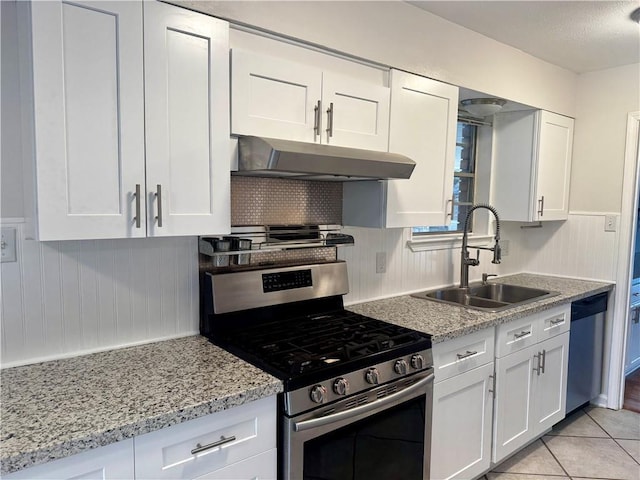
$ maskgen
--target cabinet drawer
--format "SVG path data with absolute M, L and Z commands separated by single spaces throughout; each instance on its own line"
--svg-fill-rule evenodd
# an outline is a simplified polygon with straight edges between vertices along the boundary
M 538 331 L 539 327 L 538 318 L 534 314 L 526 317 L 497 326 L 496 345 L 496 357 L 500 358 L 504 356 L 521 350 L 538 342 Z
M 150 433 L 135 438 L 135 475 L 137 479 L 192 479 L 220 469 L 276 447 L 276 397 L 267 398 Z M 213 445 L 208 449 L 204 448 L 199 452 L 192 453 L 194 449 Z M 222 444 L 215 446 L 221 440 Z
M 493 361 L 494 357 L 494 328 L 492 327 L 467 335 L 433 345 L 434 366 L 436 383 L 443 380 L 475 368 Z
M 569 331 L 570 327 L 571 311 L 571 304 L 566 304 L 538 314 L 539 330 L 538 335 L 538 341 L 542 341 L 563 333 Z
M 272 480 L 276 478 L 277 474 L 277 449 L 274 448 L 250 458 L 241 461 L 200 477 L 195 480 Z

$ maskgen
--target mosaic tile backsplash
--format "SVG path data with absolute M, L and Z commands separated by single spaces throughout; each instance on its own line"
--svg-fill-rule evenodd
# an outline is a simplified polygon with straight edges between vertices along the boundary
M 236 226 L 242 225 L 323 224 L 342 224 L 342 182 L 329 182 L 294 180 L 274 178 L 231 176 L 231 225 Z

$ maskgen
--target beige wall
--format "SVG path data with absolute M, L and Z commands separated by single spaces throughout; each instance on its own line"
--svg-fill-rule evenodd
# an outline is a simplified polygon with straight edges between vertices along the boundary
M 629 112 L 640 111 L 640 63 L 579 75 L 577 83 L 577 98 L 571 183 L 570 208 L 572 212 L 620 212 L 627 116 Z
M 575 74 L 535 58 L 519 50 L 503 44 L 400 1 L 206 1 L 187 1 L 173 0 L 178 4 L 237 22 L 258 27 L 383 64 L 423 75 L 446 82 L 570 116 L 574 114 Z

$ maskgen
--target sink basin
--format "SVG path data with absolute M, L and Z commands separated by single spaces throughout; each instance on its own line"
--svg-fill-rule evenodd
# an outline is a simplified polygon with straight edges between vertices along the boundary
M 416 293 L 413 297 L 451 304 L 462 306 L 473 309 L 494 312 L 500 311 L 559 294 L 556 292 L 515 285 L 494 283 L 482 285 L 473 285 L 468 288 L 451 287 L 443 289 Z

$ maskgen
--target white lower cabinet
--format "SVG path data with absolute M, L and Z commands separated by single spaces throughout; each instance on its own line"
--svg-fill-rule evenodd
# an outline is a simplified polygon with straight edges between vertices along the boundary
M 496 359 L 496 393 L 494 413 L 493 462 L 497 464 L 508 456 L 540 435 L 564 418 L 565 412 L 568 359 L 570 304 L 519 320 L 533 327 L 528 335 L 522 335 L 523 348 Z M 497 338 L 499 342 L 509 337 L 501 334 L 503 330 L 513 328 L 510 323 L 499 326 Z M 498 355 L 507 350 L 498 344 L 497 349 Z M 526 346 L 525 339 L 529 342 L 534 341 L 533 345 Z M 548 325 L 557 325 L 550 328 L 558 330 L 550 330 Z M 547 337 L 551 337 L 540 341 L 535 341 Z M 513 343 L 510 348 L 515 349 Z
M 58 480 L 174 479 L 261 480 L 274 480 L 277 474 L 276 431 L 276 395 L 165 428 L 139 436 L 41 465 L 25 469 L 2 477 L 7 479 Z
M 177 479 L 222 478 L 220 470 L 227 468 L 239 476 L 230 478 L 264 478 L 265 472 L 274 472 L 276 467 L 275 455 L 259 455 L 276 448 L 276 400 L 274 396 L 143 435 L 135 438 L 135 479 Z M 244 461 L 242 465 L 237 464 Z
M 434 345 L 433 349 L 436 380 L 434 384 L 433 399 L 431 465 L 430 464 L 431 478 L 435 480 L 454 479 L 469 479 L 480 475 L 489 469 L 491 457 L 491 436 L 493 397 L 494 345 L 494 328 L 489 328 L 478 332 Z
M 7 480 L 19 479 L 40 480 L 87 480 L 91 479 L 100 480 L 134 479 L 134 462 L 133 439 L 129 439 L 109 445 L 90 450 L 79 454 L 57 460 L 41 465 L 21 470 L 12 474 L 1 476 Z

